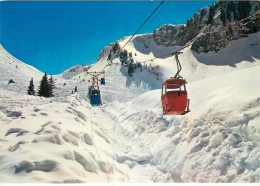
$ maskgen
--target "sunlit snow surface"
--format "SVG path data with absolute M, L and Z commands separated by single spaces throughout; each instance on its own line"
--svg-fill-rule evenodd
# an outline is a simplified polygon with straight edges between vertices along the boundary
M 181 74 L 188 82 L 187 88 L 191 103 L 190 107 L 191 112 L 183 116 L 163 116 L 160 99 L 160 84 L 166 79 L 175 74 L 176 68 L 174 57 L 156 60 L 146 63 L 142 71 L 136 69 L 133 77 L 128 77 L 126 68 L 121 67 L 117 59 L 105 69 L 106 86 L 100 85 L 102 102 L 102 107 L 91 107 L 87 96 L 87 88 L 91 77 L 84 75 L 82 66 L 75 67 L 69 72 L 54 76 L 56 82 L 55 97 L 49 98 L 26 95 L 30 80 L 33 76 L 36 90 L 43 73 L 32 67 L 15 59 L 1 47 L 0 54 L 0 183 L 141 183 L 206 182 L 238 182 L 243 183 L 260 182 L 260 86 L 260 37 L 259 33 L 246 38 L 231 42 L 228 48 L 222 50 L 217 53 L 213 52 L 206 54 L 195 54 L 187 47 L 179 57 L 183 67 Z M 139 39 L 132 42 L 125 48 L 129 51 L 133 52 L 135 60 L 142 61 L 178 48 L 161 48 L 156 51 L 153 41 L 144 35 Z M 102 70 L 107 61 L 110 47 L 92 68 L 93 72 Z M 158 66 L 160 75 L 158 81 L 151 68 Z M 229 66 L 221 65 L 219 60 L 223 61 L 230 62 Z M 75 94 L 70 94 L 76 85 L 79 92 Z M 16 83 L 8 84 L 9 79 L 13 79 Z M 121 41 L 120 46 L 124 43 L 126 39 Z M 251 46 L 252 42 L 259 44 Z M 142 47 L 146 43 L 148 47 Z

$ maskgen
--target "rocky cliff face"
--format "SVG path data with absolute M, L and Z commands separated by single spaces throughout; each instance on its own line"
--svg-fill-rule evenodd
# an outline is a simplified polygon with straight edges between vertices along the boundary
M 176 46 L 174 45 L 184 46 L 195 39 L 199 34 L 203 34 L 197 39 L 196 39 L 192 46 L 192 50 L 198 53 L 202 52 L 206 53 L 210 51 L 218 51 L 222 48 L 226 47 L 230 40 L 236 40 L 245 37 L 249 34 L 254 33 L 260 31 L 260 16 L 253 17 L 246 21 L 247 22 L 242 22 L 233 27 L 221 32 L 217 32 L 225 27 L 243 19 L 255 13 L 259 12 L 260 2 L 256 1 L 241 1 L 237 2 L 233 1 L 223 1 L 215 3 L 213 6 L 203 8 L 196 14 L 190 18 L 186 24 L 182 25 L 164 25 L 154 31 L 153 38 L 156 44 L 160 46 Z
M 217 52 L 228 45 L 229 41 L 236 40 L 241 38 L 246 37 L 250 34 L 255 33 L 260 31 L 259 21 L 260 21 L 259 16 L 256 18 L 251 18 L 253 19 L 249 22 L 240 24 L 229 29 L 221 32 L 212 33 L 207 33 L 200 37 L 194 42 L 191 49 L 197 53 L 206 53 L 210 51 L 214 51 Z
M 202 53 L 200 52 L 206 53 L 210 51 L 214 51 L 217 52 L 223 48 L 227 46 L 230 41 L 235 40 L 246 37 L 250 34 L 255 33 L 260 31 L 260 18 L 259 13 L 257 16 L 249 18 L 249 19 L 241 22 L 225 30 L 218 32 L 222 28 L 244 19 L 245 18 L 258 12 L 259 12 L 260 3 L 255 1 L 253 2 L 245 2 L 241 1 L 239 2 L 219 2 L 218 7 L 217 5 L 213 6 L 215 10 L 215 15 L 214 13 L 215 18 L 211 24 L 207 25 L 205 31 L 204 29 L 204 34 L 195 41 L 192 46 L 192 50 L 198 53 Z
M 173 46 L 178 45 L 182 46 L 193 39 L 194 38 L 200 33 L 202 28 L 206 25 L 207 21 L 208 7 L 204 8 L 202 8 L 199 12 L 189 19 L 187 23 L 183 25 L 169 25 L 169 24 L 161 26 L 161 27 L 154 31 L 153 38 L 156 44 L 160 46 Z

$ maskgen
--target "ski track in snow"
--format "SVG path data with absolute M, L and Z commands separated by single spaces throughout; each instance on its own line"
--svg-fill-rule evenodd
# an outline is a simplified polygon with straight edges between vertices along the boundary
M 138 68 L 132 77 L 127 77 L 127 69 L 122 68 L 118 60 L 114 60 L 113 65 L 106 67 L 106 86 L 100 86 L 103 106 L 99 107 L 92 107 L 86 95 L 90 77 L 83 74 L 83 67 L 79 66 L 63 74 L 53 76 L 56 81 L 55 98 L 45 98 L 27 95 L 26 91 L 31 77 L 34 77 L 34 83 L 36 90 L 43 73 L 32 67 L 21 62 L 14 58 L 1 47 L 0 52 L 1 71 L 0 82 L 1 87 L 0 104 L 0 181 L 6 183 L 111 183 L 124 182 L 129 183 L 218 182 L 251 182 L 258 183 L 260 179 L 260 126 L 260 94 L 259 83 L 260 60 L 257 56 L 248 62 L 247 52 L 240 62 L 233 66 L 223 66 L 213 65 L 218 59 L 218 53 L 208 54 L 213 62 L 209 65 L 205 65 L 206 56 L 193 54 L 189 48 L 184 50 L 184 54 L 180 57 L 183 67 L 182 75 L 187 78 L 191 112 L 184 116 L 163 116 L 160 100 L 160 84 L 175 71 L 174 57 L 159 60 L 152 63 L 147 63 L 142 72 Z M 137 54 L 138 60 L 145 60 L 157 55 L 152 42 L 148 38 L 135 40 L 125 48 Z M 253 39 L 259 37 L 259 33 L 246 38 L 232 42 L 228 48 L 220 51 L 222 59 L 238 45 L 245 47 L 250 45 Z M 103 56 L 90 70 L 99 70 L 104 67 L 109 51 L 109 46 Z M 160 77 L 158 81 L 155 75 L 150 70 L 159 65 Z M 76 85 L 79 93 L 70 94 Z M 159 53 L 167 52 L 169 48 L 161 48 Z M 144 44 L 148 44 L 152 47 L 142 50 Z M 7 84 L 12 77 L 16 83 Z M 259 52 L 259 43 L 253 50 Z

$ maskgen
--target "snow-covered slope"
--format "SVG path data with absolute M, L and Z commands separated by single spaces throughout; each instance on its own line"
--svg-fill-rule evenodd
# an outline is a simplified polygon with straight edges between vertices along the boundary
M 251 46 L 254 41 L 258 43 L 259 33 L 255 33 L 246 38 L 231 42 L 228 47 L 217 53 L 213 52 L 206 54 L 195 54 L 188 48 L 184 50 L 180 58 L 183 68 L 182 74 L 188 81 L 188 90 L 191 101 L 191 112 L 184 116 L 163 116 L 160 100 L 160 89 L 149 91 L 128 102 L 120 102 L 127 90 L 122 94 L 122 89 L 119 72 L 114 71 L 113 88 L 114 101 L 103 106 L 102 110 L 110 116 L 115 122 L 116 131 L 118 136 L 124 136 L 132 141 L 128 153 L 132 151 L 132 146 L 137 146 L 150 155 L 143 164 L 152 165 L 165 174 L 151 173 L 150 180 L 156 182 L 259 182 L 260 167 L 259 162 L 260 155 L 259 150 L 260 130 L 259 126 L 260 118 L 260 91 L 259 87 L 260 79 L 259 72 L 260 68 L 259 45 Z M 171 76 L 175 70 L 174 57 L 153 61 L 152 66 L 159 65 L 162 79 Z M 133 77 L 127 77 L 128 81 L 140 78 L 141 82 L 145 82 L 138 72 L 135 72 Z M 126 49 L 135 53 L 133 45 L 131 42 Z M 110 96 L 103 90 L 103 100 Z M 117 64 L 110 66 L 109 74 L 113 68 L 118 68 Z M 158 80 L 151 80 L 148 84 L 155 84 Z M 204 65 L 205 61 L 211 61 L 211 65 Z M 133 87 L 138 87 L 138 83 L 132 82 Z M 220 62 L 229 63 L 229 65 L 224 65 Z M 121 94 L 116 93 L 119 88 Z M 131 159 L 132 154 L 126 157 Z M 150 58 L 153 53 L 148 53 Z M 128 88 L 128 92 L 134 89 Z M 146 57 L 141 60 L 150 59 Z M 108 79 L 109 84 L 112 79 Z
M 36 91 L 43 73 L 13 57 L 0 45 L 0 183 L 109 183 L 128 182 L 132 183 L 213 182 L 251 182 L 260 183 L 260 129 L 259 125 L 260 119 L 260 55 L 260 31 L 247 37 L 230 41 L 226 47 L 217 52 L 212 51 L 198 54 L 189 47 L 185 48 L 179 58 L 183 68 L 180 74 L 188 81 L 187 88 L 191 112 L 183 116 L 163 116 L 160 98 L 160 87 L 162 82 L 175 74 L 176 70 L 175 56 L 169 56 L 142 63 L 135 70 L 131 78 L 128 74 L 128 68 L 121 65 L 119 58 L 115 58 L 112 64 L 104 68 L 108 62 L 108 57 L 113 45 L 105 47 L 96 64 L 89 66 L 75 66 L 59 75 L 53 76 L 55 83 L 55 97 L 49 98 L 26 95 L 30 80 L 33 76 Z M 150 33 L 136 36 L 125 48 L 128 53 L 132 53 L 134 63 L 140 62 L 178 50 L 183 46 L 158 46 Z M 87 96 L 88 87 L 91 83 L 91 76 L 85 74 L 85 70 L 98 72 L 105 70 L 106 85 L 100 85 L 101 97 L 103 105 L 99 107 L 92 107 Z M 122 47 L 130 37 L 125 37 L 117 43 Z M 13 79 L 15 83 L 8 84 L 9 79 Z M 78 92 L 72 94 L 76 85 Z
M 260 94 L 259 59 L 256 52 L 259 46 L 250 46 L 252 39 L 260 36 L 256 34 L 244 39 L 234 41 L 220 53 L 194 54 L 188 47 L 180 57 L 183 68 L 182 74 L 188 81 L 188 91 L 191 102 L 191 112 L 184 116 L 163 116 L 160 100 L 160 83 L 175 72 L 174 57 L 155 60 L 141 70 L 136 70 L 133 77 L 128 77 L 126 68 L 122 67 L 117 59 L 105 69 L 106 86 L 100 85 L 103 107 L 92 107 L 89 103 L 86 93 L 90 77 L 79 71 L 75 74 L 74 70 L 55 76 L 56 82 L 55 98 L 45 98 L 27 95 L 26 90 L 32 75 L 38 82 L 43 74 L 38 71 L 15 59 L 11 62 L 7 57 L 7 52 L 1 49 L 1 63 L 8 64 L 9 73 L 4 73 L 7 69 L 1 65 L 1 83 L 6 82 L 6 86 L 1 86 L 0 131 L 0 182 L 17 183 L 83 183 L 138 182 L 142 183 L 157 182 L 259 182 L 260 168 L 259 162 L 260 120 Z M 218 59 L 229 59 L 225 55 L 233 52 L 238 44 L 248 50 L 244 55 L 240 54 L 235 60 L 240 61 L 234 66 L 206 65 L 199 61 L 211 59 L 213 64 L 218 63 Z M 136 59 L 144 60 L 154 56 L 153 52 L 145 53 L 135 48 L 134 41 L 128 45 L 127 50 L 137 53 Z M 7 84 L 12 75 L 13 80 L 26 77 L 23 82 L 19 82 L 20 86 L 13 86 L 17 84 Z M 106 56 L 91 68 L 98 70 L 106 63 Z M 158 65 L 159 79 L 150 71 Z M 17 69 L 14 64 L 20 64 L 21 73 L 16 73 Z M 76 85 L 79 91 L 75 94 L 70 94 Z M 253 48 L 252 58 L 248 60 Z
M 114 59 L 113 63 L 117 65 L 112 67 L 109 66 L 105 68 L 107 78 L 115 78 L 113 75 L 116 71 L 120 71 L 123 73 L 117 73 L 115 77 L 117 78 L 110 83 L 118 85 L 121 91 L 126 86 L 132 85 L 138 88 L 139 92 L 143 93 L 147 91 L 146 87 L 153 90 L 159 88 L 161 83 L 165 80 L 175 75 L 177 69 L 175 58 L 174 56 L 168 56 L 165 58 L 158 58 L 152 61 L 148 61 L 147 60 L 173 52 L 181 48 L 181 46 L 168 47 L 158 46 L 154 43 L 153 38 L 148 35 L 137 35 L 125 48 L 128 52 L 133 54 L 134 63 L 146 61 L 146 62 L 141 64 L 143 69 L 137 68 L 134 73 L 133 77 L 129 77 L 127 73 L 128 67 L 121 67 L 118 57 Z M 246 68 L 250 68 L 259 65 L 260 53 L 257 51 L 260 51 L 260 32 L 252 34 L 245 38 L 229 42 L 228 47 L 218 52 L 210 51 L 212 52 L 198 54 L 190 49 L 189 47 L 181 51 L 184 53 L 179 56 L 182 67 L 181 75 L 190 83 L 195 81 Z M 100 59 L 89 71 L 102 71 L 108 62 L 107 57 L 112 46 L 110 46 L 105 48 Z M 125 42 L 130 38 L 126 37 L 118 42 L 120 46 L 124 46 Z M 134 89 L 125 89 L 126 93 Z M 122 84 L 119 83 L 123 80 Z
M 0 80 L 0 88 L 12 91 L 16 91 L 24 93 L 26 93 L 26 89 L 24 89 L 24 82 L 26 82 L 27 86 L 29 86 L 29 82 L 32 77 L 34 77 L 36 81 L 40 80 L 40 79 L 43 74 L 43 73 L 33 67 L 22 62 L 15 58 L 4 49 L 0 43 L 0 65 L 1 69 Z M 14 79 L 12 80 L 16 82 L 15 83 L 7 85 L 10 79 Z
M 260 167 L 259 162 L 259 150 L 260 130 L 259 126 L 260 118 L 260 91 L 257 85 L 260 83 L 259 72 L 260 66 L 256 67 L 238 71 L 192 83 L 189 84 L 191 103 L 191 112 L 184 116 L 162 116 L 162 110 L 160 104 L 160 90 L 150 91 L 127 103 L 111 103 L 103 107 L 104 112 L 108 112 L 116 122 L 120 132 L 134 141 L 139 141 L 144 151 L 149 152 L 151 157 L 145 163 L 154 165 L 167 177 L 175 182 L 259 182 Z M 160 177 L 152 177 L 161 181 Z

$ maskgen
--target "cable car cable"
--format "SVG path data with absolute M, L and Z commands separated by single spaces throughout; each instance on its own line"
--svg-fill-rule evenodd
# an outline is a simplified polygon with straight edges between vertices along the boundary
M 156 15 L 152 17 L 148 23 L 146 25 L 150 23 L 163 11 L 170 2 L 171 1 L 167 1 L 167 2 L 159 11 Z
M 95 78 L 95 81 L 92 85 L 98 89 L 96 90 L 99 90 L 98 81 L 96 80 L 98 76 L 104 73 L 104 70 L 112 61 L 123 49 L 133 38 L 136 34 L 145 24 L 152 16 L 160 7 L 164 2 L 164 0 L 155 8 L 155 9 L 149 16 L 142 24 L 137 30 L 131 37 L 124 45 L 120 50 L 116 52 L 116 53 L 100 72 L 87 72 L 85 73 L 92 75 L 93 77 L 93 81 Z
M 113 59 L 117 57 L 117 56 L 123 49 L 133 38 L 137 33 L 144 25 L 152 16 L 160 7 L 164 2 L 166 0 L 163 0 L 155 9 L 142 24 L 137 30 L 131 37 L 124 45 L 119 51 L 117 51 L 107 64 L 101 71 L 105 71 L 103 70 L 111 63 Z
M 129 43 L 136 34 L 144 25 L 151 17 L 158 9 L 164 2 L 164 0 L 157 6 L 157 7 L 150 15 L 142 24 L 132 36 L 125 44 L 121 49 L 119 52 L 121 52 L 125 46 Z

